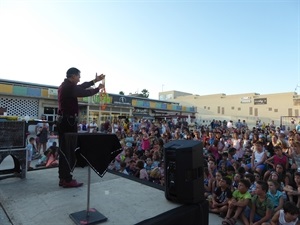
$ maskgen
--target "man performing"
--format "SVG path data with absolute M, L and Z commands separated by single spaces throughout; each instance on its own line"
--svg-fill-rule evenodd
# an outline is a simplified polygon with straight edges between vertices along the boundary
M 86 89 L 88 88 L 95 84 L 95 83 L 104 79 L 105 75 L 102 74 L 98 76 L 93 80 L 89 82 L 85 82 L 79 85 L 77 85 L 80 80 L 80 71 L 76 68 L 71 68 L 67 71 L 66 78 L 58 88 L 58 114 L 57 123 L 59 138 L 59 145 L 60 149 L 59 154 L 59 186 L 66 188 L 80 187 L 84 183 L 80 183 L 73 179 L 71 173 L 71 168 L 67 159 L 66 156 L 70 158 L 74 161 L 75 154 L 71 154 L 66 147 L 65 133 L 69 133 L 72 132 L 77 133 L 78 127 L 78 114 L 79 110 L 77 97 L 85 97 L 94 95 L 99 92 L 100 89 L 104 88 L 104 84 L 99 84 L 98 88 L 90 89 Z

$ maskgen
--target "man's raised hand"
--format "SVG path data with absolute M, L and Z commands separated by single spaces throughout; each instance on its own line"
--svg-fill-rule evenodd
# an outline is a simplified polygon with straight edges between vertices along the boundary
M 105 75 L 103 74 L 97 75 L 97 72 L 96 75 L 95 82 L 101 81 L 101 80 L 105 79 Z

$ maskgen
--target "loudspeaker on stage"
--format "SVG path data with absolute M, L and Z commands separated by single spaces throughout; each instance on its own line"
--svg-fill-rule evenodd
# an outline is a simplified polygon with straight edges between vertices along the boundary
M 203 146 L 202 142 L 198 141 L 188 140 L 176 140 L 165 144 L 164 158 L 165 162 L 165 196 L 168 200 L 184 204 L 189 203 L 200 203 L 205 201 L 204 192 L 204 186 L 203 169 L 204 163 L 203 150 Z

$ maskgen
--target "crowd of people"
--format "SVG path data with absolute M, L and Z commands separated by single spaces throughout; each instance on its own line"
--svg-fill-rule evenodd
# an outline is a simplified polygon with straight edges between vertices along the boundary
M 205 194 L 210 204 L 210 211 L 218 214 L 224 218 L 222 224 L 227 225 L 231 225 L 236 224 L 237 220 L 241 220 L 243 224 L 261 224 L 265 225 L 270 224 L 297 224 L 298 221 L 300 202 L 300 127 L 299 123 L 293 130 L 283 130 L 278 126 L 273 123 L 261 127 L 259 121 L 256 126 L 250 129 L 245 124 L 238 122 L 234 125 L 231 123 L 221 129 L 217 127 L 210 129 L 203 139 L 207 153 L 207 166 L 204 171 Z
M 292 130 L 283 130 L 273 122 L 269 124 L 265 124 L 258 121 L 255 127 L 250 128 L 245 121 L 222 121 L 214 120 L 210 125 L 190 127 L 186 119 L 153 121 L 135 118 L 133 119 L 115 119 L 94 127 L 95 132 L 112 133 L 116 134 L 120 141 L 123 151 L 109 164 L 109 169 L 134 177 L 161 185 L 165 185 L 164 146 L 167 142 L 175 140 L 194 140 L 203 142 L 203 154 L 206 160 L 204 167 L 204 178 L 205 196 L 209 202 L 211 212 L 216 213 L 224 218 L 222 225 L 234 225 L 238 219 L 245 224 L 279 224 L 296 224 L 299 215 L 300 201 L 300 123 Z M 78 123 L 79 132 L 84 127 L 89 127 L 84 123 Z M 46 151 L 50 155 L 54 155 L 52 151 Z M 54 150 L 55 160 L 57 155 Z
M 35 131 L 34 135 L 28 138 L 28 143 L 26 147 L 27 153 L 28 151 L 27 158 L 27 168 L 29 171 L 34 169 L 31 162 L 38 159 L 38 163 L 34 167 L 43 167 L 41 166 L 50 167 L 56 167 L 58 164 L 58 152 L 59 148 L 57 143 L 58 137 L 53 131 L 49 131 L 49 125 L 46 121 L 45 115 L 42 115 L 41 120 L 35 127 Z
M 210 212 L 218 214 L 224 218 L 222 225 L 234 225 L 239 219 L 244 224 L 261 224 L 265 225 L 272 224 L 296 224 L 298 220 L 300 204 L 300 123 L 292 130 L 283 130 L 273 122 L 269 125 L 258 121 L 255 127 L 249 128 L 246 121 L 220 121 L 214 120 L 209 126 L 199 126 L 191 128 L 186 120 L 172 120 L 152 121 L 135 119 L 131 121 L 114 121 L 111 125 L 108 121 L 103 132 L 114 133 L 118 136 L 122 144 L 123 152 L 116 157 L 109 168 L 135 177 L 162 185 L 165 185 L 164 170 L 164 143 L 175 140 L 194 140 L 203 142 L 203 151 L 206 161 L 204 168 L 204 176 L 205 195 L 209 203 Z

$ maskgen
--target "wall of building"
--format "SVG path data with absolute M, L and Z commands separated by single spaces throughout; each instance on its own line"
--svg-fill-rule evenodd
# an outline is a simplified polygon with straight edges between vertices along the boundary
M 280 125 L 280 120 L 282 116 L 294 116 L 296 120 L 300 120 L 300 116 L 299 112 L 300 108 L 300 98 L 295 92 L 290 92 L 286 93 L 281 93 L 261 95 L 256 93 L 247 93 L 232 95 L 220 94 L 206 95 L 202 96 L 198 95 L 192 95 L 178 96 L 171 100 L 181 104 L 198 107 L 196 117 L 199 122 L 203 123 L 203 119 L 207 123 L 213 119 L 224 120 L 231 120 L 236 121 L 239 119 L 244 120 L 253 127 L 258 119 L 267 124 L 274 120 L 276 125 Z

